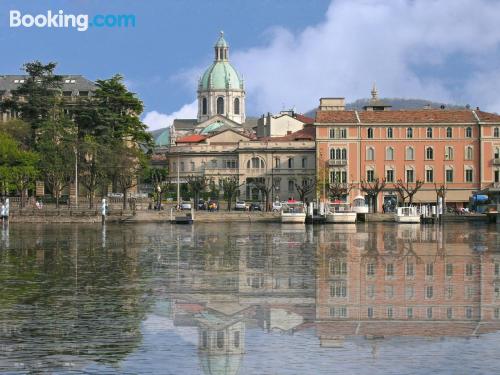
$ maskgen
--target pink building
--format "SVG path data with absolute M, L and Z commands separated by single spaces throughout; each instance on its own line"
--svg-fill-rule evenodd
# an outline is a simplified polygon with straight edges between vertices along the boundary
M 349 200 L 358 194 L 365 195 L 361 190 L 361 181 L 385 180 L 386 186 L 378 195 L 376 204 L 379 212 L 384 204 L 398 199 L 394 184 L 400 179 L 411 186 L 419 180 L 424 182 L 414 197 L 414 203 L 436 203 L 436 187 L 444 186 L 446 191 L 446 202 L 457 207 L 466 207 L 472 192 L 490 187 L 497 187 L 500 183 L 500 115 L 469 109 L 439 109 L 393 110 L 377 98 L 377 93 L 374 88 L 370 103 L 362 111 L 345 110 L 343 98 L 322 98 L 316 115 L 317 171 L 320 180 L 322 172 L 327 179 L 354 184 Z

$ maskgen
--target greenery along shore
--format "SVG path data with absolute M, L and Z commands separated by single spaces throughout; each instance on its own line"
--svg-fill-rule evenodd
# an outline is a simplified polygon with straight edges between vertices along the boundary
M 75 179 L 75 170 L 78 170 L 78 183 L 85 188 L 91 207 L 97 191 L 105 192 L 110 184 L 126 198 L 127 193 L 137 182 L 138 173 L 147 170 L 149 156 L 153 146 L 153 139 L 139 117 L 143 110 L 143 102 L 133 93 L 128 91 L 123 82 L 123 77 L 118 74 L 108 79 L 96 80 L 96 88 L 89 97 L 66 98 L 62 93 L 62 76 L 54 74 L 56 63 L 43 64 L 35 61 L 22 65 L 27 77 L 11 97 L 1 103 L 1 110 L 16 114 L 16 119 L 0 124 L 0 196 L 7 196 L 15 194 L 21 196 L 21 204 L 26 201 L 27 195 L 34 190 L 36 180 L 43 181 L 58 205 L 63 192 Z M 123 199 L 124 208 L 127 202 Z

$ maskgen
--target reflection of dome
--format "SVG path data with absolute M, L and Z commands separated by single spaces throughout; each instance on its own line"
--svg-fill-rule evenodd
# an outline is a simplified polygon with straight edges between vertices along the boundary
M 215 123 L 210 124 L 204 128 L 201 132 L 201 134 L 206 134 L 214 132 L 218 130 L 223 126 L 225 125 L 224 122 L 220 121 L 213 122 Z
M 161 133 L 155 140 L 156 147 L 157 146 L 168 146 L 170 143 L 170 129 L 167 129 Z
M 228 61 L 216 61 L 206 70 L 201 79 L 199 89 L 202 90 L 216 89 L 214 90 L 236 89 L 238 90 L 243 89 L 243 83 L 239 75 L 233 67 Z
M 211 375 L 234 375 L 238 374 L 242 359 L 242 355 L 200 355 L 201 366 L 203 370 L 204 374 Z

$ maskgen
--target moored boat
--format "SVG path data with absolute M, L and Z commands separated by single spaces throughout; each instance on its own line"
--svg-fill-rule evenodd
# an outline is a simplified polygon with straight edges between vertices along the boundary
M 418 212 L 417 207 L 413 206 L 405 206 L 401 207 L 397 207 L 396 213 L 395 214 L 395 218 L 396 222 L 403 223 L 420 223 L 420 215 Z
M 358 195 L 353 199 L 352 208 L 351 206 L 352 211 L 356 212 L 357 213 L 368 213 L 369 211 L 369 206 L 366 204 L 364 196 Z
M 289 201 L 282 205 L 281 216 L 281 223 L 295 223 L 304 224 L 306 219 L 306 215 L 305 208 L 303 203 L 298 201 Z
M 335 202 L 327 204 L 325 217 L 326 219 L 326 223 L 356 223 L 357 213 L 353 211 L 351 207 L 348 203 L 340 202 Z

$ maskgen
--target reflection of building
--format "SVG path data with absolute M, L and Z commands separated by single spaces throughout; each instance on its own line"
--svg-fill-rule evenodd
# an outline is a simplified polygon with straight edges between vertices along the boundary
M 318 252 L 319 264 L 317 274 L 317 322 L 318 334 L 325 343 L 343 336 L 387 337 L 394 336 L 469 336 L 500 328 L 500 256 L 496 253 L 476 251 L 470 243 L 472 234 L 465 234 L 461 237 L 450 237 L 446 231 L 432 229 L 414 236 L 414 231 L 395 233 L 380 226 L 366 236 L 358 234 L 322 232 Z
M 472 192 L 496 184 L 500 183 L 500 116 L 478 110 L 455 109 L 389 110 L 389 106 L 379 100 L 377 91 L 374 86 L 370 103 L 361 111 L 345 110 L 344 98 L 322 98 L 316 116 L 318 171 L 327 169 L 331 179 L 358 184 L 363 180 L 370 181 L 378 178 L 387 180 L 387 187 L 378 196 L 379 210 L 383 203 L 395 195 L 393 183 L 400 179 L 411 184 L 420 179 L 425 182 L 422 188 L 416 193 L 414 201 L 432 203 L 436 202 L 435 183 L 446 186 L 447 192 L 446 199 L 448 203 L 467 204 Z M 353 189 L 351 199 L 359 193 L 359 189 Z

